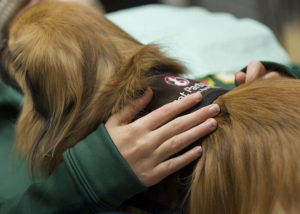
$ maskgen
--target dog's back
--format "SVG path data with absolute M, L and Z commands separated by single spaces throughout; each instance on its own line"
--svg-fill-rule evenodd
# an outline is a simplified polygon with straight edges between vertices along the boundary
M 191 186 L 190 205 L 190 213 L 195 214 L 203 213 L 216 214 L 222 213 L 233 214 L 295 214 L 300 212 L 300 161 L 299 157 L 300 149 L 300 81 L 298 80 L 279 78 L 280 79 L 261 80 L 241 86 L 218 98 L 215 102 L 220 105 L 221 112 L 216 118 L 218 122 L 218 129 L 202 141 L 203 155 L 195 169 Z

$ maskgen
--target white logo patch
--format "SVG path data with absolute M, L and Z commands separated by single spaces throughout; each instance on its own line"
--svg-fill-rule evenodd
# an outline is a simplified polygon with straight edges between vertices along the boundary
M 183 87 L 189 85 L 190 82 L 188 82 L 190 81 L 182 77 L 170 76 L 166 76 L 164 79 L 167 84 L 175 86 L 179 86 Z

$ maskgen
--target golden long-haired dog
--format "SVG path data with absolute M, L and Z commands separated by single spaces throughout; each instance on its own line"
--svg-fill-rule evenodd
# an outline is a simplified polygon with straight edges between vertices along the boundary
M 54 169 L 61 160 L 62 153 L 90 133 L 113 113 L 117 112 L 142 94 L 158 76 L 166 74 L 181 75 L 184 71 L 183 66 L 174 60 L 167 57 L 152 45 L 142 45 L 97 12 L 77 4 L 53 2 L 47 2 L 34 6 L 23 13 L 10 29 L 8 43 L 1 60 L 11 79 L 16 81 L 24 94 L 23 108 L 17 124 L 15 146 L 24 156 L 28 162 L 31 170 L 42 169 L 49 173 Z M 259 81 L 239 87 L 221 96 L 215 102 L 221 106 L 221 113 L 217 118 L 219 126 L 217 131 L 202 140 L 203 156 L 196 166 L 190 188 L 189 199 L 190 203 L 189 212 L 193 214 L 237 213 L 241 214 L 254 213 L 264 214 L 299 213 L 300 195 L 299 159 L 300 145 L 300 84 L 299 80 L 278 79 Z
M 216 118 L 218 122 L 218 129 L 202 141 L 203 155 L 195 167 L 193 179 L 190 188 L 190 213 L 195 214 L 224 214 L 293 214 L 300 213 L 300 130 L 300 80 L 280 78 L 279 79 L 261 80 L 241 86 L 219 97 L 215 102 L 220 105 L 221 112 Z
M 16 129 L 16 148 L 24 155 L 32 170 L 42 168 L 51 171 L 58 164 L 65 149 L 73 145 L 93 131 L 99 124 L 104 121 L 113 113 L 118 111 L 142 94 L 149 85 L 154 73 L 170 71 L 174 74 L 183 73 L 183 67 L 174 60 L 167 58 L 154 46 L 144 46 L 139 43 L 106 19 L 96 11 L 75 3 L 45 2 L 28 9 L 11 28 L 9 35 L 8 47 L 3 54 L 4 65 L 20 87 L 24 94 L 24 105 Z

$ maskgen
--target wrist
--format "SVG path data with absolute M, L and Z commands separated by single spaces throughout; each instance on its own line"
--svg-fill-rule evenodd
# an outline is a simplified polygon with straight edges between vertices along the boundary
M 138 179 L 127 163 L 123 158 L 111 140 L 103 124 L 101 124 L 97 130 L 91 134 L 85 139 L 65 152 L 64 157 L 67 166 L 72 172 L 73 178 L 78 185 L 79 190 L 90 204 L 90 206 L 95 208 L 95 211 L 102 210 L 110 210 L 116 208 L 125 200 L 136 194 L 146 190 L 146 188 Z

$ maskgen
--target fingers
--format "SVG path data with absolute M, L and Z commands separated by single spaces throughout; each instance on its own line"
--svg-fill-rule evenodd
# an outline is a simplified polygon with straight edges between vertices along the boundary
M 196 146 L 191 150 L 179 156 L 173 158 L 161 163 L 155 168 L 154 169 L 152 173 L 154 174 L 154 179 L 153 179 L 148 183 L 146 183 L 146 187 L 148 185 L 150 186 L 158 182 L 169 175 L 181 169 L 195 160 L 200 157 L 202 153 L 202 149 L 200 146 Z M 152 182 L 156 181 L 155 182 L 155 183 Z
M 251 82 L 257 79 L 265 76 L 267 72 L 266 69 L 262 63 L 258 61 L 252 61 L 248 64 L 246 73 L 242 72 L 237 72 L 235 75 L 235 79 L 238 85 L 245 83 Z
M 199 124 L 205 121 L 209 118 L 216 116 L 219 113 L 220 109 L 218 105 L 217 104 L 214 104 L 207 106 L 189 114 L 179 117 L 174 120 L 173 120 L 156 130 L 156 135 L 154 138 L 156 142 L 162 142 L 175 136 L 185 131 L 190 129 Z M 155 146 L 160 146 L 158 145 L 152 145 Z M 158 137 L 159 135 L 159 138 L 155 138 Z
M 116 125 L 127 124 L 133 120 L 138 113 L 142 110 L 148 105 L 152 98 L 153 93 L 151 89 L 147 89 L 143 95 L 135 101 L 133 105 L 126 106 L 122 111 L 111 116 L 107 122 L 106 125 Z
M 168 140 L 163 144 L 159 147 L 157 148 L 156 152 L 158 159 L 157 158 L 158 163 L 163 161 L 167 159 L 201 138 L 208 134 L 216 129 L 217 125 L 216 119 L 210 118 L 203 123 L 187 131 L 173 137 Z
M 264 66 L 261 62 L 257 61 L 253 61 L 248 64 L 246 77 L 245 82 L 250 82 L 254 81 L 254 80 L 259 78 L 266 74 L 266 70 Z
M 239 85 L 245 83 L 246 77 L 246 73 L 242 72 L 236 72 L 235 75 L 235 79 L 238 84 Z
M 267 79 L 279 77 L 281 76 L 278 72 L 274 71 L 270 72 L 268 72 L 263 78 L 263 79 Z
M 139 119 L 137 122 L 141 124 L 143 124 L 144 127 L 149 129 L 150 130 L 154 130 L 162 125 L 179 114 L 192 107 L 196 104 L 200 102 L 202 98 L 202 95 L 198 92 L 195 93 L 190 95 L 189 95 L 182 99 L 178 101 L 170 102 L 172 103 L 167 104 L 160 108 L 155 110 L 144 117 Z

